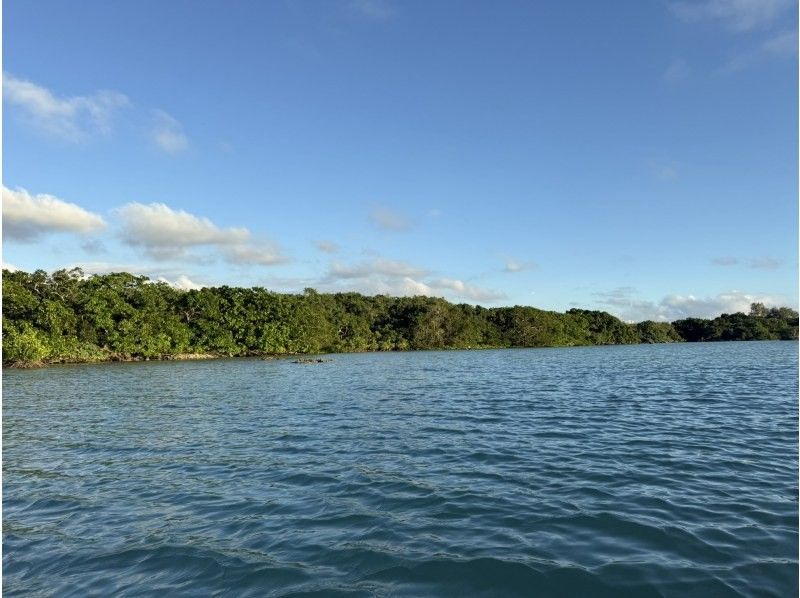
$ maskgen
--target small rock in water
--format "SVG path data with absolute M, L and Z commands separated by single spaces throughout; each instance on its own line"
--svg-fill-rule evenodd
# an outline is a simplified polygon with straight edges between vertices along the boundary
M 331 359 L 309 358 L 301 358 L 292 362 L 298 364 L 310 364 L 327 363 L 332 361 Z

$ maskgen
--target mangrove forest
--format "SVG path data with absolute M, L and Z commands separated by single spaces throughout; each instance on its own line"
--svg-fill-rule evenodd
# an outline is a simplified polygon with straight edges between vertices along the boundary
M 365 296 L 357 293 L 320 293 L 310 288 L 299 294 L 276 293 L 263 288 L 216 287 L 182 291 L 164 283 L 126 273 L 85 276 L 80 269 L 45 272 L 2 271 L 3 322 L 3 364 L 7 365 L 171 358 L 187 355 L 226 356 L 309 354 L 341 352 L 565 346 L 744 340 L 794 340 L 798 338 L 798 312 L 789 308 L 768 308 L 756 302 L 748 313 L 723 314 L 713 319 L 690 318 L 671 322 L 626 323 L 604 311 L 574 309 L 561 313 L 523 306 L 488 308 L 466 304 L 454 304 L 440 298 L 424 297 Z

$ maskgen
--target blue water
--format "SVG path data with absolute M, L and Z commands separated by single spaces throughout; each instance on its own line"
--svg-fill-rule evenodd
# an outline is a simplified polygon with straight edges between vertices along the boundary
M 731 595 L 794 596 L 798 590 L 798 430 L 797 345 L 789 341 L 521 350 L 334 355 L 332 364 L 306 365 L 253 359 L 70 366 L 3 373 L 3 581 L 5 595 L 46 596 L 212 596 L 724 596 Z

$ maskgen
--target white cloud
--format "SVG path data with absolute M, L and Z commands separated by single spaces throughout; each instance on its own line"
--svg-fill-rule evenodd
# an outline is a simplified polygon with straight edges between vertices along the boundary
M 781 32 L 767 39 L 759 46 L 747 52 L 742 53 L 734 57 L 720 68 L 719 72 L 723 74 L 731 74 L 739 72 L 757 64 L 773 59 L 777 59 L 796 55 L 798 43 L 797 31 L 791 30 Z
M 80 268 L 86 277 L 96 274 L 104 274 L 125 272 L 137 276 L 147 276 L 154 279 L 163 276 L 174 274 L 172 270 L 163 268 L 153 265 L 147 265 L 127 263 L 99 262 L 76 262 L 63 267 L 63 269 L 70 270 L 74 268 Z
M 785 297 L 762 294 L 744 293 L 736 290 L 704 298 L 691 295 L 671 294 L 664 297 L 658 302 L 635 298 L 636 290 L 630 287 L 620 287 L 609 292 L 596 294 L 598 303 L 602 305 L 611 313 L 626 321 L 642 321 L 646 320 L 669 321 L 690 317 L 713 318 L 723 313 L 749 312 L 751 302 L 759 302 L 769 306 L 787 305 Z
M 388 260 L 377 260 L 376 262 L 347 266 L 340 264 L 332 264 L 330 269 L 326 276 L 319 280 L 309 280 L 303 281 L 303 286 L 309 286 L 325 292 L 357 292 L 368 295 L 411 296 L 418 295 L 435 296 L 434 291 L 425 283 L 416 279 L 414 275 L 423 273 L 422 271 L 402 263 Z
M 122 240 L 129 245 L 142 247 L 149 255 L 161 259 L 185 257 L 187 248 L 202 246 L 233 246 L 245 243 L 250 239 L 250 232 L 244 228 L 219 228 L 206 218 L 202 218 L 181 210 L 175 210 L 162 203 L 143 204 L 134 202 L 126 204 L 115 211 L 123 223 Z
M 701 0 L 692 2 L 685 1 L 673 2 L 670 6 L 674 14 L 686 22 L 706 21 L 719 22 L 729 29 L 740 32 L 755 29 L 770 24 L 795 4 L 792 0 Z
M 317 249 L 322 252 L 331 254 L 339 252 L 339 246 L 335 243 L 330 241 L 322 240 L 318 240 L 314 242 Z
M 11 272 L 15 272 L 20 270 L 18 267 L 13 264 L 3 261 L 2 264 L 2 270 L 7 270 Z
M 328 274 L 315 284 L 309 285 L 321 290 L 333 292 L 355 291 L 367 294 L 381 294 L 397 296 L 410 296 L 414 295 L 441 296 L 479 302 L 490 302 L 505 298 L 505 294 L 471 285 L 457 279 L 447 278 L 432 279 L 426 270 L 401 261 L 378 258 L 373 260 L 352 265 L 337 263 L 331 264 Z
M 396 294 L 403 295 L 413 295 L 431 296 L 435 294 L 434 290 L 428 285 L 423 282 L 418 281 L 408 277 L 403 277 L 400 282 L 400 291 Z
M 101 90 L 89 95 L 66 97 L 58 97 L 50 90 L 33 82 L 17 78 L 4 72 L 3 83 L 3 100 L 9 104 L 19 107 L 28 121 L 41 132 L 71 142 L 82 142 L 95 135 L 108 135 L 112 130 L 115 115 L 122 109 L 131 105 L 129 98 L 120 92 Z M 149 133 L 151 141 L 160 150 L 173 155 L 189 148 L 189 142 L 179 122 L 164 110 L 152 110 L 152 123 Z
M 279 248 L 273 243 L 266 241 L 259 241 L 261 242 L 239 245 L 235 245 L 224 250 L 224 257 L 228 262 L 236 264 L 250 264 L 267 266 L 281 264 L 285 263 L 289 261 L 287 257 L 283 256 Z
M 350 291 L 355 291 L 369 295 L 408 296 L 434 296 L 435 292 L 429 286 L 422 282 L 409 277 L 402 277 L 395 279 L 376 279 L 372 278 L 363 280 L 347 285 L 346 290 Z M 342 286 L 330 289 L 340 291 L 345 290 Z M 326 285 L 322 285 L 323 291 Z
M 338 263 L 331 264 L 329 276 L 336 279 L 352 279 L 367 278 L 373 276 L 400 277 L 417 277 L 425 275 L 425 271 L 404 262 L 379 258 L 371 261 L 349 266 Z
M 665 83 L 674 84 L 687 79 L 690 74 L 691 70 L 685 60 L 677 59 L 672 61 L 662 74 L 662 79 Z
M 715 317 L 723 313 L 748 312 L 752 303 L 759 302 L 769 306 L 775 306 L 786 303 L 782 298 L 763 294 L 750 294 L 737 291 L 725 292 L 714 297 L 700 298 L 690 295 L 669 295 L 661 300 L 659 306 L 668 319 L 672 320 L 687 317 Z
M 3 81 L 3 97 L 5 101 L 21 108 L 24 112 L 27 119 L 39 130 L 49 135 L 73 142 L 82 141 L 95 134 L 105 135 L 111 131 L 113 118 L 116 112 L 130 103 L 126 95 L 112 91 L 99 91 L 90 95 L 59 98 L 46 88 L 29 81 L 17 78 L 4 72 Z
M 177 269 L 158 265 L 104 262 L 83 262 L 68 265 L 63 269 L 70 270 L 78 267 L 83 273 L 85 277 L 114 273 L 127 273 L 136 276 L 144 276 L 154 281 L 164 282 L 175 288 L 184 290 L 199 289 L 207 286 L 194 281 L 186 274 Z
M 427 273 L 423 270 L 401 261 L 377 258 L 372 260 L 352 265 L 346 265 L 336 262 L 332 263 L 328 273 L 320 282 L 318 286 L 323 290 L 338 291 L 355 291 L 370 295 L 379 294 L 396 296 L 427 295 L 432 294 L 431 288 L 415 279 Z
M 504 271 L 510 273 L 515 273 L 530 270 L 536 269 L 539 265 L 535 262 L 531 261 L 521 261 L 510 259 L 506 261 Z
M 504 293 L 478 287 L 467 284 L 462 281 L 457 279 L 441 278 L 428 283 L 432 289 L 443 291 L 452 291 L 455 296 L 479 302 L 491 302 L 506 298 Z
M 163 276 L 156 279 L 160 282 L 164 282 L 177 289 L 182 290 L 199 290 L 205 287 L 204 286 L 193 281 L 186 275 L 179 275 L 176 279 L 171 281 Z
M 106 227 L 102 217 L 86 210 L 75 204 L 64 201 L 54 196 L 45 194 L 32 195 L 23 189 L 10 190 L 3 185 L 2 192 L 2 209 L 3 231 L 8 238 L 21 241 L 33 241 L 44 233 L 57 232 L 66 232 L 86 234 L 98 231 Z
M 151 131 L 151 138 L 156 147 L 167 153 L 174 154 L 179 153 L 187 149 L 189 144 L 180 124 L 176 119 L 167 113 L 161 110 L 154 110 L 154 125 Z
M 129 203 L 115 211 L 123 223 L 122 238 L 127 245 L 142 248 L 146 254 L 155 259 L 163 260 L 176 259 L 202 260 L 201 256 L 189 253 L 189 249 L 206 247 L 219 250 L 226 261 L 237 264 L 272 265 L 288 261 L 276 245 L 266 240 L 252 240 L 250 230 L 240 227 L 220 228 L 207 218 L 199 217 L 182 210 L 175 210 L 162 203 L 143 204 L 139 203 Z
M 410 230 L 412 223 L 407 217 L 394 211 L 386 206 L 375 206 L 370 213 L 370 220 L 374 226 L 382 230 L 393 232 L 404 232 Z

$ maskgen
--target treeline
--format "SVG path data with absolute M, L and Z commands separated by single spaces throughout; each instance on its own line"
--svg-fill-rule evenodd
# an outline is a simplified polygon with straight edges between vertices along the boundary
M 574 309 L 560 313 L 519 306 L 495 308 L 450 303 L 440 298 L 367 296 L 356 293 L 322 294 L 307 288 L 303 294 L 279 294 L 263 288 L 235 288 L 226 286 L 183 291 L 145 277 L 122 273 L 84 277 L 80 270 L 48 272 L 3 271 L 3 363 L 76 362 L 122 359 L 164 358 L 186 354 L 206 354 L 235 356 L 338 352 L 507 347 L 529 347 L 658 343 L 685 341 L 797 339 L 798 313 L 788 308 L 770 309 L 755 303 L 750 314 L 726 314 L 712 320 L 691 318 L 670 323 L 648 321 L 629 325 L 605 312 Z

